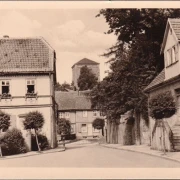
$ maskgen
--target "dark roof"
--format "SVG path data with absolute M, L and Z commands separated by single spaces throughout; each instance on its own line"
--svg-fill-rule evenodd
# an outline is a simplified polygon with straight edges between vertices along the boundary
M 83 59 L 79 61 L 72 66 L 72 68 L 76 65 L 95 65 L 100 64 L 96 62 L 88 59 L 87 58 L 83 58 Z
M 177 19 L 173 18 L 175 19 L 172 18 L 169 18 L 169 20 L 170 24 L 176 35 L 178 40 L 180 40 L 180 19 L 175 18 Z
M 70 92 L 66 92 L 56 91 L 55 94 L 55 98 L 58 105 L 58 110 L 90 110 L 91 108 L 91 102 L 89 98 L 81 93 L 81 94 L 76 91 Z
M 36 72 L 43 71 L 41 72 L 48 71 L 53 71 L 54 67 L 53 68 L 54 60 L 54 51 L 44 39 L 40 37 L 41 38 L 4 38 L 0 39 L 0 64 L 1 64 L 0 68 L 0 72 L 9 72 L 7 73 L 16 72 Z
M 152 88 L 160 84 L 160 83 L 164 82 L 165 78 L 165 71 L 164 69 L 160 72 L 162 73 L 158 73 L 160 74 L 155 77 L 155 79 L 143 90 L 146 92 Z

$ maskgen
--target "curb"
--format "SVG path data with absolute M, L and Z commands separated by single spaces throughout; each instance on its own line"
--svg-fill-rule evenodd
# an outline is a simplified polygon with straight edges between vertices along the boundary
M 50 151 L 46 150 L 48 151 L 44 151 L 38 152 L 39 151 L 31 152 L 33 151 L 22 154 L 13 155 L 7 156 L 2 156 L 4 157 L 0 158 L 0 162 L 2 160 L 10 159 L 13 159 L 27 157 L 40 155 L 54 153 L 58 152 L 62 152 L 66 150 L 64 149 L 55 149 Z
M 143 152 L 135 150 L 122 148 L 116 147 L 112 147 L 101 144 L 99 145 L 107 148 L 122 150 L 127 151 L 134 152 L 147 155 L 152 156 L 159 157 L 160 158 L 169 160 L 180 163 L 180 160 L 175 159 L 170 157 L 159 155 L 149 153 L 145 152 Z

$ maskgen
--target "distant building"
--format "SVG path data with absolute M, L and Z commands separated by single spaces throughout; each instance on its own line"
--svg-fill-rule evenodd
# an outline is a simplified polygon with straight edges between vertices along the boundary
M 98 79 L 99 80 L 100 80 L 100 76 L 99 63 L 96 62 L 88 59 L 86 58 L 85 58 L 81 60 L 76 63 L 72 66 L 72 79 L 74 83 L 74 85 L 77 89 L 78 88 L 77 81 L 80 75 L 80 70 L 83 66 L 87 66 L 88 68 L 92 70 L 92 71 L 96 76 Z
M 58 104 L 58 110 L 59 118 L 63 118 L 68 119 L 71 123 L 71 133 L 76 135 L 77 138 L 101 136 L 102 134 L 101 130 L 94 129 L 92 125 L 92 122 L 98 117 L 102 118 L 104 117 L 100 115 L 100 112 L 96 109 L 92 109 L 91 106 L 91 102 L 89 98 L 83 94 L 86 92 L 80 92 L 76 91 L 72 92 L 64 92 L 56 91 L 55 93 L 56 101 Z
M 51 147 L 56 147 L 56 133 L 55 124 L 57 116 L 55 108 L 55 104 L 54 97 L 55 95 L 54 86 L 56 82 L 56 66 L 55 68 L 56 60 L 55 51 L 51 47 L 43 38 L 10 38 L 7 36 L 4 38 L 0 39 L 0 106 L 0 110 L 10 114 L 11 120 L 11 127 L 9 128 L 15 127 L 21 131 L 30 151 L 31 147 L 31 134 L 26 130 L 24 130 L 23 123 L 26 113 L 37 110 L 43 114 L 45 121 L 41 133 L 45 135 L 49 141 Z

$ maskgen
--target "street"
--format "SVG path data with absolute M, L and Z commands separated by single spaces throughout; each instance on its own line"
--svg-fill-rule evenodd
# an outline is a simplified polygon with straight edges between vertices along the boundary
M 114 149 L 103 147 L 96 143 L 86 144 L 88 143 L 80 144 L 76 143 L 66 144 L 66 151 L 49 153 L 45 154 L 39 154 L 26 157 L 21 157 L 9 159 L 4 159 L 0 160 L 0 167 L 73 167 L 78 168 L 82 167 L 87 168 L 102 168 L 104 167 L 109 168 L 113 167 L 120 168 L 141 168 L 145 167 L 152 168 L 159 167 L 163 168 L 170 167 L 168 168 L 176 167 L 180 167 L 180 163 L 164 159 L 143 154 L 132 152 Z

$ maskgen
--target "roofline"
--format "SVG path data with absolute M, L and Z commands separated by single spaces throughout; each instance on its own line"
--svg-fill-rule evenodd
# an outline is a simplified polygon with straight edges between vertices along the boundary
M 100 109 L 58 109 L 58 111 L 89 111 L 98 110 Z
M 169 26 L 172 30 L 173 34 L 174 34 L 177 41 L 179 41 L 176 35 L 176 33 L 175 33 L 170 21 L 170 19 L 175 19 L 173 18 L 168 18 L 165 31 L 162 44 L 160 52 L 160 54 L 164 54 L 163 53 L 167 39 L 168 32 L 169 30 Z
M 152 91 L 164 86 L 171 84 L 175 82 L 180 81 L 180 75 L 178 75 L 170 79 L 164 81 L 154 86 L 147 89 L 143 90 L 144 93 L 148 93 L 152 92 Z

